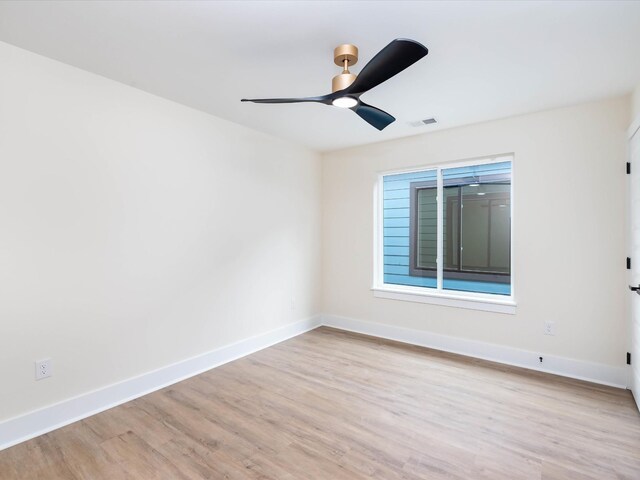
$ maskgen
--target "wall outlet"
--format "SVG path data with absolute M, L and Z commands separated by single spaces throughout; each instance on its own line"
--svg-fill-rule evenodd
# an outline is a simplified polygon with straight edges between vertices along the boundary
M 555 322 L 551 321 L 545 321 L 544 326 L 544 334 L 547 335 L 555 335 Z
M 35 362 L 35 376 L 36 380 L 40 380 L 52 376 L 52 360 L 49 358 L 41 360 Z

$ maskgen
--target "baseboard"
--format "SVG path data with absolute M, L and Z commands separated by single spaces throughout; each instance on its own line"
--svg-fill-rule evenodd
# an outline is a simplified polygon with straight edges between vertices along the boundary
M 0 422 L 0 450 L 4 449 L 134 399 L 216 367 L 281 342 L 315 328 L 321 325 L 321 316 L 315 316 L 238 342 L 121 382 L 107 386 L 55 404 Z
M 628 375 L 624 368 L 605 365 L 454 337 L 422 331 L 332 315 L 322 315 L 294 323 L 238 342 L 121 382 L 0 422 L 0 450 L 4 449 L 137 398 L 306 332 L 322 325 L 463 355 L 621 388 L 626 388 Z M 538 360 L 541 354 L 544 358 L 542 366 Z
M 637 406 L 639 411 L 640 411 L 640 373 L 639 371 L 637 375 L 632 369 L 631 375 L 633 378 L 630 382 L 630 383 L 632 390 L 633 397 Z M 633 391 L 633 388 L 637 389 L 635 390 L 637 391 Z
M 623 366 L 618 367 L 578 360 L 568 358 L 477 341 L 464 339 L 422 331 L 332 315 L 322 315 L 322 325 L 401 342 L 492 361 L 500 363 L 563 376 L 620 388 L 627 388 L 628 374 Z M 540 356 L 544 357 L 541 365 L 539 360 Z

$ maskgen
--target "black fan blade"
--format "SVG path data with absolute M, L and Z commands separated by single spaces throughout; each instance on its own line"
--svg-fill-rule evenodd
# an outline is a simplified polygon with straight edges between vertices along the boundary
M 360 102 L 357 106 L 353 107 L 353 111 L 360 116 L 360 117 L 380 131 L 395 121 L 395 118 L 389 114 L 373 106 Z
M 325 96 L 312 97 L 290 98 L 282 98 L 260 99 L 241 99 L 241 102 L 250 102 L 257 103 L 274 104 L 297 103 L 309 102 L 322 103 L 331 103 L 328 99 L 329 95 L 323 95 Z
M 384 48 L 363 68 L 352 85 L 345 89 L 345 93 L 349 93 L 359 95 L 373 88 L 391 78 L 427 55 L 428 49 L 419 43 L 415 41 L 407 39 L 395 39 Z

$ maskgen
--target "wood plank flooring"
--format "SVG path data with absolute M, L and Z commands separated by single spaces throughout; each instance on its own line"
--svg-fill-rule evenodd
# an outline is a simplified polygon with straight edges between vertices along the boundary
M 453 479 L 640 479 L 640 417 L 629 392 L 326 328 L 321 328 L 30 441 L 0 452 L 0 479 L 271 479 L 382 480 Z

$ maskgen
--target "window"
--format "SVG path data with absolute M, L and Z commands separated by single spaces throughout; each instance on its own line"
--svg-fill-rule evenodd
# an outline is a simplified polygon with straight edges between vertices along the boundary
M 382 221 L 380 259 L 382 267 L 376 286 L 402 286 L 438 294 L 454 293 L 473 294 L 477 297 L 503 299 L 512 297 L 511 271 L 511 157 L 500 157 L 446 167 L 438 167 L 412 172 L 383 175 L 381 179 L 382 202 L 380 216 Z

